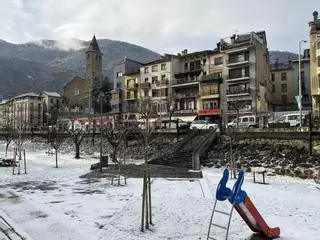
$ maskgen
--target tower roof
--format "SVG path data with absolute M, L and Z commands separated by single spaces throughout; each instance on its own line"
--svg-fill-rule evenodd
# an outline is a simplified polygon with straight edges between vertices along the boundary
M 96 51 L 100 53 L 100 47 L 99 49 L 98 43 L 96 39 L 95 35 L 94 35 L 91 41 L 88 49 L 86 50 L 89 51 Z

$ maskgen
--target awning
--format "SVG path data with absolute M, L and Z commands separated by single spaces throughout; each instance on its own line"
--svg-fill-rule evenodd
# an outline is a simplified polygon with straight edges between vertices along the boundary
M 179 119 L 186 122 L 190 122 L 194 121 L 194 120 L 197 116 L 198 115 L 194 115 L 190 116 L 176 116 L 171 118 L 172 120 L 176 120 Z

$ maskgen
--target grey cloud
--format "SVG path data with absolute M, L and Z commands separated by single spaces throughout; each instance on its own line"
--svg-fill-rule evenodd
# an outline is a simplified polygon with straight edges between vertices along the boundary
M 312 17 L 312 12 L 319 7 L 316 0 L 303 1 L 277 0 L 262 1 L 250 0 L 243 1 L 231 0 L 218 1 L 214 0 L 164 0 L 160 1 L 150 0 L 124 0 L 120 1 L 100 0 L 31 0 L 0 0 L 0 21 L 4 23 L 6 27 L 0 29 L 0 37 L 10 41 L 21 42 L 44 38 L 65 39 L 77 38 L 85 40 L 89 40 L 94 33 L 100 38 L 108 38 L 135 43 L 163 53 L 180 51 L 185 48 L 192 50 L 207 49 L 214 48 L 217 41 L 221 38 L 227 37 L 236 32 L 240 33 L 258 30 L 266 30 L 270 49 L 275 49 L 296 51 L 296 46 L 299 39 L 308 39 L 308 22 Z

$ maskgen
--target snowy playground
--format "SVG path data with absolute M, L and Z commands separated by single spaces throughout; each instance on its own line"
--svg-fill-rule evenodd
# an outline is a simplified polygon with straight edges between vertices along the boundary
M 129 178 L 125 186 L 111 185 L 110 179 L 101 178 L 97 179 L 78 178 L 89 172 L 90 165 L 97 162 L 95 158 L 85 157 L 79 160 L 73 158 L 73 155 L 59 155 L 59 168 L 55 168 L 55 156 L 49 156 L 43 151 L 33 151 L 26 149 L 26 153 L 28 174 L 12 175 L 12 167 L 0 167 L 0 210 L 13 221 L 34 240 L 53 240 L 124 239 L 128 240 L 145 239 L 161 240 L 166 239 L 188 239 L 193 240 L 206 239 L 217 186 L 223 174 L 223 169 L 206 168 L 202 169 L 204 177 L 200 179 L 174 179 L 152 178 L 152 212 L 154 225 L 144 232 L 140 232 L 141 210 L 142 178 Z M 245 173 L 242 189 L 247 193 L 257 209 L 269 225 L 281 229 L 280 239 L 289 240 L 320 240 L 320 191 L 313 180 L 303 180 L 295 178 L 278 176 L 267 176 L 267 185 L 253 183 L 252 173 Z M 230 223 L 229 239 L 235 240 L 240 239 L 266 239 L 255 235 L 235 210 Z M 219 203 L 222 208 L 229 212 L 231 206 L 228 202 L 224 201 Z M 219 229 L 213 228 L 217 239 L 225 239 Z M 220 224 L 225 224 L 225 217 L 219 219 L 220 215 L 216 215 L 215 220 Z M 5 143 L 0 143 L 0 154 L 4 153 Z M 232 188 L 235 180 L 229 180 L 228 187 Z M 0 233 L 0 239 L 5 239 Z

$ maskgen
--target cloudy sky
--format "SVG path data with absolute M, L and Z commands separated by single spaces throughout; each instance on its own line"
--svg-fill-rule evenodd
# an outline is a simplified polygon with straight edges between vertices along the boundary
M 319 0 L 233 0 L 101 0 L 0 0 L 0 38 L 10 42 L 21 43 L 43 39 L 63 39 L 76 38 L 84 40 L 90 40 L 94 32 L 98 38 L 106 38 L 124 41 L 140 45 L 161 53 L 176 53 L 186 48 L 192 51 L 204 49 L 213 49 L 220 38 L 224 38 L 236 33 L 244 33 L 257 30 L 266 30 L 269 50 L 285 50 L 297 52 L 298 41 L 304 39 L 308 40 L 308 23 L 312 18 L 312 12 L 317 9 L 320 13 Z

